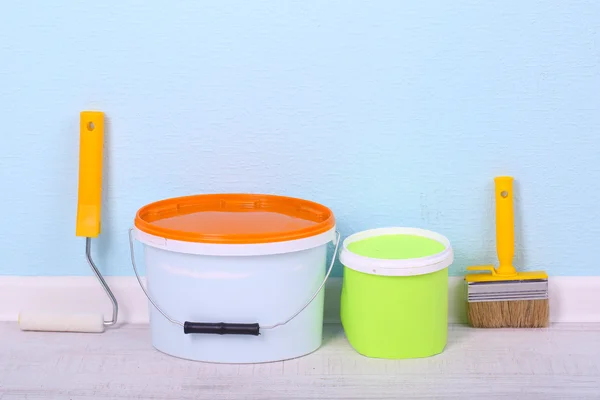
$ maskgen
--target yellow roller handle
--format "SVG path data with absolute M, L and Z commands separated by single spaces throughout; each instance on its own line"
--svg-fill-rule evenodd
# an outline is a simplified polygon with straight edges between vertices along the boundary
M 95 238 L 100 234 L 101 208 L 102 174 L 103 145 L 104 137 L 104 113 L 96 111 L 84 111 L 80 113 L 80 140 L 79 163 L 78 200 L 76 228 L 76 236 Z
M 496 243 L 499 265 L 495 272 L 499 275 L 510 276 L 518 274 L 513 265 L 514 251 L 514 217 L 513 194 L 513 178 L 508 176 L 495 177 L 496 226 Z

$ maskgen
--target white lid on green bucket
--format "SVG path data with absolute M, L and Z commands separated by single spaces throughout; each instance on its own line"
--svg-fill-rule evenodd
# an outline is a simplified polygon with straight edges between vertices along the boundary
M 447 238 L 435 232 L 416 228 L 391 227 L 374 229 L 353 234 L 344 240 L 340 256 L 341 263 L 346 267 L 363 273 L 388 276 L 412 276 L 426 274 L 441 270 L 451 265 L 454 257 L 451 245 Z

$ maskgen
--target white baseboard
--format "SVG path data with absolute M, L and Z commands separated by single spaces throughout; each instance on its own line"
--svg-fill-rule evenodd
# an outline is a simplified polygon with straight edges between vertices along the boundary
M 106 317 L 111 315 L 111 306 L 103 291 L 94 277 L 40 277 L 0 276 L 0 321 L 16 321 L 20 311 L 31 310 L 39 311 L 76 313 L 81 312 L 102 312 Z M 588 277 L 551 277 L 549 281 L 551 322 L 600 322 L 600 276 Z M 148 323 L 148 304 L 134 277 L 106 277 L 119 302 L 119 323 Z M 454 323 L 466 323 L 463 281 L 462 277 L 451 277 L 449 281 L 449 322 Z M 342 278 L 331 278 L 326 287 L 325 322 L 339 322 L 339 302 L 342 283 Z

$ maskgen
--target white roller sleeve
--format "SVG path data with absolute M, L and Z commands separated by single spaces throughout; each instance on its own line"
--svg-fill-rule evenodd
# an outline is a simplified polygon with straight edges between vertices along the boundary
M 104 323 L 102 314 L 65 314 L 55 313 L 33 312 L 20 312 L 18 322 L 21 330 L 28 331 L 44 331 L 67 332 L 77 332 L 100 333 L 104 331 Z

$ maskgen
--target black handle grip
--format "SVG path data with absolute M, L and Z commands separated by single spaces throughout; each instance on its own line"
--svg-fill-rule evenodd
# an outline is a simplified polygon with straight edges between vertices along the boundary
M 223 335 L 227 334 L 244 335 L 250 335 L 259 336 L 259 324 L 257 323 L 246 324 L 240 323 L 214 323 L 192 322 L 184 321 L 184 334 L 192 334 L 196 333 L 201 334 L 216 334 Z

